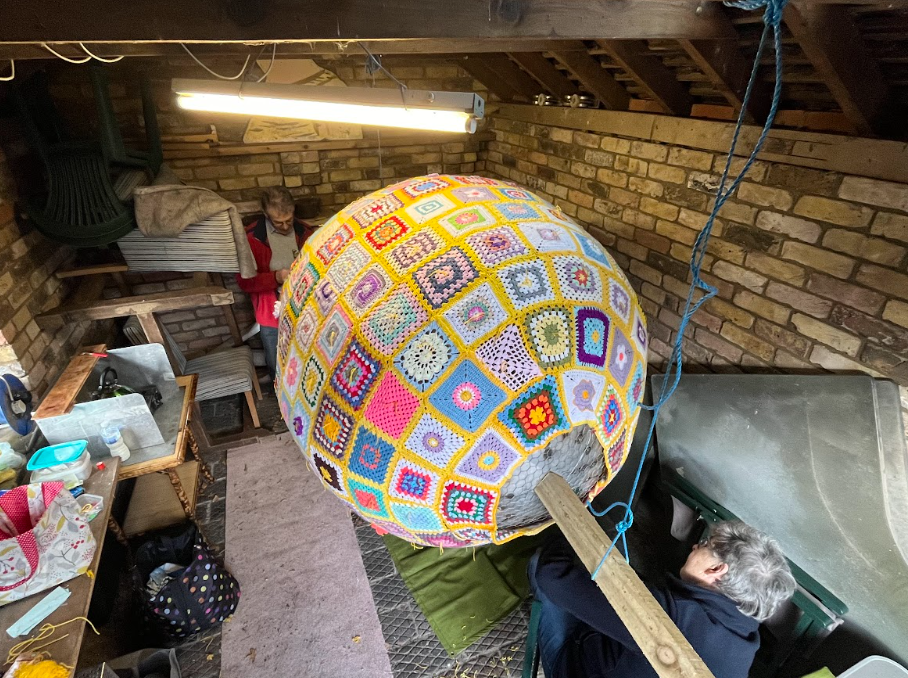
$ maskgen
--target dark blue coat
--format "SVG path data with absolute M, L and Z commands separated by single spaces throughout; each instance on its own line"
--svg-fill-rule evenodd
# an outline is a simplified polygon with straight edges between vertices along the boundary
M 568 641 L 555 662 L 559 672 L 553 678 L 643 678 L 657 675 L 587 570 L 577 561 L 566 542 L 559 539 L 543 551 L 535 575 L 535 584 L 548 599 L 583 622 L 578 632 Z M 666 587 L 649 587 L 653 595 L 717 678 L 746 678 L 759 645 L 758 622 L 740 612 L 732 600 L 719 593 L 672 578 Z

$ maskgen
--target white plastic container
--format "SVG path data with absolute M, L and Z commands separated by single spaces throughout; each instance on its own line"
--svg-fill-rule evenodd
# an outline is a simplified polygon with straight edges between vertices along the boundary
M 130 450 L 123 440 L 119 426 L 113 423 L 104 423 L 101 428 L 101 438 L 107 446 L 112 456 L 119 457 L 123 462 L 130 458 Z
M 70 462 L 32 471 L 30 479 L 31 483 L 48 482 L 57 480 L 65 482 L 70 480 L 74 480 L 80 483 L 85 480 L 91 475 L 92 469 L 91 457 L 86 449 L 76 460 Z

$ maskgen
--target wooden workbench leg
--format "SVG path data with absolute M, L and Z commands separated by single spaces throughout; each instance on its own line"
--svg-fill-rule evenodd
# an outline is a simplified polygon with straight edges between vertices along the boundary
M 259 383 L 257 374 L 255 372 L 253 368 L 253 378 L 252 382 L 257 398 L 259 401 L 263 400 L 263 396 L 260 383 Z
M 198 445 L 190 428 L 188 426 L 186 430 L 190 452 L 199 464 L 200 471 L 206 481 L 206 485 L 215 483 L 215 479 L 213 476 L 209 467 L 201 457 Z
M 194 511 L 189 499 L 185 492 L 184 488 L 175 468 L 170 468 L 165 471 L 169 478 L 184 511 L 188 519 L 194 520 Z
M 109 530 L 120 544 L 128 548 L 129 544 L 125 533 L 117 521 L 111 516 L 108 520 L 108 528 Z
M 257 429 L 261 427 L 261 426 L 252 390 L 250 390 L 245 392 L 245 395 L 252 419 L 254 427 Z
M 234 312 L 232 303 L 221 307 L 224 317 L 229 329 L 235 346 L 241 346 L 243 343 L 242 336 Z M 219 273 L 213 273 L 212 276 L 214 283 L 224 288 L 224 283 L 223 276 Z

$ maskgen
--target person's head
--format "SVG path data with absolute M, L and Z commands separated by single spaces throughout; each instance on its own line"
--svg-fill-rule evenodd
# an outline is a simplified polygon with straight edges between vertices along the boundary
M 264 190 L 261 199 L 262 209 L 277 231 L 283 234 L 289 233 L 293 228 L 295 204 L 289 190 L 283 187 L 269 187 Z
M 796 583 L 785 558 L 777 542 L 767 535 L 739 521 L 725 521 L 713 526 L 708 536 L 695 545 L 681 570 L 681 577 L 684 581 L 718 591 L 733 600 L 741 612 L 760 621 L 770 618 L 781 604 L 793 595 Z

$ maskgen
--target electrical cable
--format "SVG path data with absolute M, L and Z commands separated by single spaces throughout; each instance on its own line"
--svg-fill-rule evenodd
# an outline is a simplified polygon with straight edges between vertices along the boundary
M 189 49 L 184 43 L 178 43 L 195 62 L 209 73 L 215 77 L 224 80 L 236 80 L 243 76 L 249 63 L 252 54 L 248 54 L 244 63 L 240 71 L 235 76 L 224 76 L 215 72 L 199 60 Z
M 277 43 L 276 42 L 272 44 L 272 51 L 271 60 L 267 70 L 265 70 L 263 74 L 256 82 L 263 82 L 267 77 L 271 71 L 274 65 L 276 56 L 276 47 Z M 261 51 L 259 55 L 261 57 Z
M 63 55 L 58 52 L 52 48 L 46 43 L 40 43 L 44 48 L 51 53 L 64 61 L 74 64 L 82 64 L 86 63 L 92 59 L 91 55 L 83 58 L 71 58 Z
M 83 49 L 83 51 L 91 57 L 101 62 L 106 63 L 115 63 L 123 59 L 124 55 L 117 56 L 112 58 L 108 58 L 100 57 L 94 54 L 81 42 L 78 42 L 79 46 Z
M 366 53 L 369 57 L 371 61 L 377 68 L 383 72 L 403 90 L 407 90 L 407 86 L 399 80 L 387 69 L 382 65 L 381 60 L 373 55 L 370 51 L 363 43 L 359 42 L 358 44 Z
M 12 81 L 15 77 L 15 62 L 13 59 L 9 59 L 11 68 L 10 76 L 4 76 L 0 77 L 0 82 L 5 82 Z

